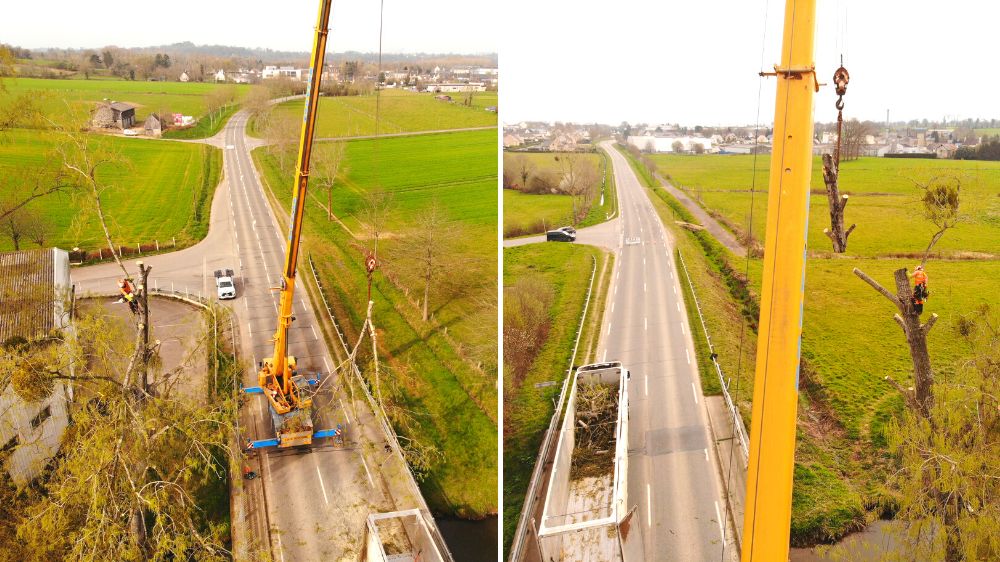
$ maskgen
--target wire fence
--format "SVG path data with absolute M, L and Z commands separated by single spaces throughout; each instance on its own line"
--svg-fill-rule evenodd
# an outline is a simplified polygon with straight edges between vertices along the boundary
M 575 362 L 579 344 L 591 300 L 593 285 L 596 273 L 596 257 L 592 257 L 592 271 L 583 309 L 577 329 L 573 350 L 564 378 L 557 403 L 538 454 L 528 486 L 521 512 L 512 542 L 508 561 L 516 562 L 522 559 L 525 546 L 527 533 L 531 526 L 532 514 L 534 510 L 533 500 L 541 484 L 545 461 L 559 432 L 557 428 L 560 421 L 573 366 Z
M 698 298 L 681 251 L 677 249 L 677 254 L 689 286 L 702 328 L 705 335 L 713 365 L 719 378 L 720 384 L 726 405 L 733 419 L 733 423 L 743 456 L 744 468 L 748 462 L 748 436 L 742 418 L 731 397 L 729 390 L 732 380 L 725 377 L 718 362 L 710 334 L 707 329 Z

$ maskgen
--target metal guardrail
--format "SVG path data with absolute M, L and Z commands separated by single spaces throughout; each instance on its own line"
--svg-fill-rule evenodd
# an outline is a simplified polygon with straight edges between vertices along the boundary
M 540 484 L 544 463 L 553 444 L 554 438 L 560 432 L 556 429 L 559 423 L 567 394 L 567 390 L 571 375 L 584 325 L 589 308 L 596 271 L 596 257 L 592 256 L 593 263 L 591 276 L 583 309 L 577 331 L 573 351 L 560 392 L 557 404 L 535 463 L 525 498 L 533 498 Z M 513 562 L 519 561 L 523 555 L 525 537 L 528 530 L 532 510 L 527 501 L 523 505 L 512 542 L 508 561 Z
M 743 454 L 744 466 L 747 466 L 749 450 L 748 445 L 749 439 L 742 419 L 731 397 L 729 390 L 731 379 L 727 380 L 722 371 L 714 351 L 714 347 L 702 313 L 695 289 L 680 250 L 678 249 L 677 254 L 688 282 L 702 328 L 706 338 L 712 361 L 718 376 L 727 408 L 732 416 L 736 434 L 740 443 L 741 449 Z

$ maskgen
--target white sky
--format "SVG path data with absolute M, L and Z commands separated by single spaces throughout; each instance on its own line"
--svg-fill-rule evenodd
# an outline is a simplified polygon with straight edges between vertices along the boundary
M 0 23 L 0 41 L 28 48 L 61 47 L 72 48 L 114 45 L 122 47 L 144 47 L 190 41 L 196 44 L 212 44 L 306 52 L 310 50 L 319 4 L 318 0 L 227 0 L 183 0 L 98 2 L 74 0 L 44 0 L 23 2 L 4 2 Z M 497 4 L 480 1 L 458 2 L 443 0 L 384 0 L 383 51 L 397 53 L 422 52 L 476 54 L 497 52 L 499 30 L 494 16 Z M 378 48 L 379 0 L 334 0 L 331 21 L 330 51 L 376 52 Z
M 779 59 L 784 0 L 659 1 L 617 0 L 595 6 L 575 0 L 512 0 L 501 4 L 505 31 L 500 50 L 502 122 L 511 123 L 527 120 L 619 123 L 623 121 L 653 123 L 678 122 L 684 125 L 752 124 L 755 119 L 766 5 L 767 18 L 764 66 L 768 71 Z M 821 82 L 830 83 L 842 50 L 851 79 L 845 99 L 845 117 L 883 121 L 889 108 L 891 120 L 1000 117 L 1000 79 L 991 60 L 996 51 L 1000 3 L 968 0 L 817 0 L 816 63 Z M 815 119 L 828 122 L 837 119 L 832 86 L 826 86 L 815 97 Z M 760 106 L 761 123 L 772 123 L 774 111 L 774 78 L 765 79 Z

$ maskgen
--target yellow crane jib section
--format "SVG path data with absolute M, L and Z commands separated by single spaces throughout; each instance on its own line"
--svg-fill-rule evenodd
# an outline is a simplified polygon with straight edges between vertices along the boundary
M 274 339 L 273 356 L 263 361 L 258 377 L 259 384 L 277 414 L 285 414 L 294 409 L 310 406 L 309 400 L 301 398 L 299 389 L 291 379 L 296 373 L 296 362 L 294 357 L 288 355 L 288 334 L 291 324 L 295 319 L 292 314 L 296 272 L 309 173 L 309 165 L 315 128 L 316 116 L 325 56 L 332 0 L 321 0 L 314 38 L 308 84 L 305 97 L 303 124 L 301 131 L 289 225 L 288 244 L 281 285 L 278 323 Z
M 775 69 L 777 85 L 773 148 L 770 171 L 759 329 L 757 348 L 746 499 L 741 554 L 743 562 L 772 562 L 788 560 L 798 392 L 798 369 L 800 356 L 809 194 L 812 163 L 813 114 L 813 94 L 817 85 L 814 68 L 815 0 L 787 0 L 781 60 Z

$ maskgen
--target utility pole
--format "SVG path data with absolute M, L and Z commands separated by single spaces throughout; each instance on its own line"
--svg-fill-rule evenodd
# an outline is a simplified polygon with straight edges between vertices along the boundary
M 760 317 L 758 337 L 742 551 L 742 562 L 773 562 L 788 560 L 796 427 L 799 354 L 804 286 L 809 189 L 812 167 L 813 95 L 819 86 L 813 63 L 816 0 L 786 0 L 782 58 L 771 74 L 778 79 L 770 173 Z

